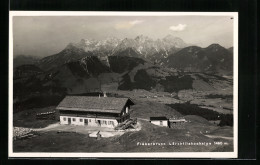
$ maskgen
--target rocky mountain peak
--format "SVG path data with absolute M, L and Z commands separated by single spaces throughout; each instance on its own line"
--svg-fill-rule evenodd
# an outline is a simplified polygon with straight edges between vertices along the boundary
M 169 34 L 162 39 L 164 40 L 173 40 L 177 37 L 172 36 L 174 35 Z
M 141 35 L 140 35 L 136 37 L 135 40 L 136 41 L 140 43 L 143 43 L 147 41 L 152 41 L 152 39 L 147 36 Z
M 180 38 L 179 37 L 175 37 L 169 34 L 170 35 L 168 35 L 161 40 L 164 42 L 164 43 L 170 45 L 168 44 L 173 45 L 178 48 L 182 48 L 187 46 L 187 44 Z
M 70 43 L 64 48 L 67 49 L 71 49 L 75 47 L 76 46 L 72 43 Z
M 215 52 L 218 51 L 227 50 L 225 48 L 220 45 L 216 43 L 210 45 L 205 49 L 208 50 Z

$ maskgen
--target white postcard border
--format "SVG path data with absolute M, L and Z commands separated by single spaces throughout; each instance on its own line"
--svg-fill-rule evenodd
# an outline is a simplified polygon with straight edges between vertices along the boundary
M 9 106 L 8 113 L 8 132 L 9 130 L 8 139 L 8 154 L 9 158 L 28 157 L 40 157 L 53 158 L 60 157 L 67 158 L 71 157 L 86 158 L 237 158 L 238 154 L 238 12 L 90 12 L 68 11 L 10 11 L 9 14 L 9 90 L 9 98 L 8 102 Z M 234 72 L 233 81 L 233 111 L 234 127 L 233 125 L 234 137 L 233 143 L 234 151 L 232 152 L 156 152 L 148 153 L 144 152 L 126 153 L 102 153 L 104 152 L 96 153 L 54 153 L 50 152 L 46 153 L 40 152 L 28 152 L 24 153 L 20 152 L 18 153 L 13 152 L 13 86 L 13 16 L 229 16 L 233 17 L 234 22 L 233 31 L 233 48 L 234 52 L 233 59 Z

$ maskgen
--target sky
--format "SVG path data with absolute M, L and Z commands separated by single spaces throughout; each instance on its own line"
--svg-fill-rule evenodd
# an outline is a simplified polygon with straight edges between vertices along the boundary
M 82 39 L 94 39 L 101 40 L 109 37 L 126 38 L 134 38 L 139 35 L 144 35 L 155 39 L 162 38 L 170 34 L 174 36 L 179 37 L 189 44 L 193 44 L 202 47 L 206 47 L 213 43 L 217 43 L 227 48 L 233 46 L 233 20 L 228 16 L 14 16 L 13 21 L 13 36 L 14 56 L 22 54 L 42 57 L 52 55 L 57 53 L 64 49 L 66 45 L 72 42 L 74 43 L 78 42 Z

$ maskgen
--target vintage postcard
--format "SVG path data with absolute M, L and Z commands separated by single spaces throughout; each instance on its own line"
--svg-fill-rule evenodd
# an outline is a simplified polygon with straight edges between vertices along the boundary
M 69 157 L 92 158 L 236 158 L 238 150 L 238 43 L 238 13 L 232 12 L 74 12 L 10 11 L 9 56 L 9 157 Z

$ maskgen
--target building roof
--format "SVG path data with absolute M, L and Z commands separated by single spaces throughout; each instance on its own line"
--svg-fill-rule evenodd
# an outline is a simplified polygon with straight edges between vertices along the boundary
M 168 120 L 165 116 L 161 116 L 159 117 L 150 117 L 150 120 Z
M 118 113 L 122 113 L 121 112 L 123 108 L 127 103 L 131 105 L 134 105 L 133 101 L 131 99 L 127 98 L 106 97 L 102 97 L 84 96 L 66 96 L 60 103 L 57 107 L 56 109 L 63 110 L 77 111 L 96 112 Z
M 186 122 L 186 120 L 184 119 L 169 119 L 170 122 Z

